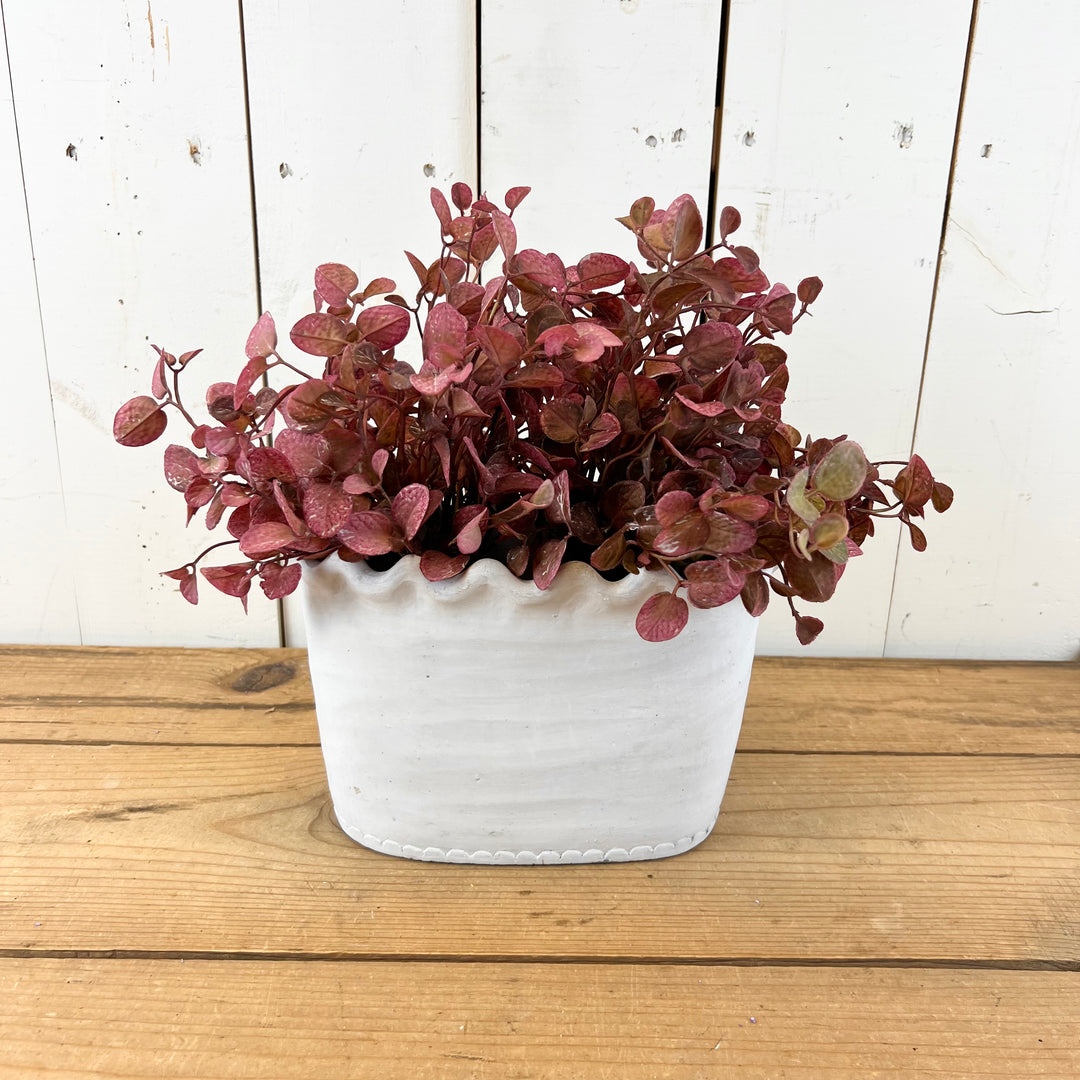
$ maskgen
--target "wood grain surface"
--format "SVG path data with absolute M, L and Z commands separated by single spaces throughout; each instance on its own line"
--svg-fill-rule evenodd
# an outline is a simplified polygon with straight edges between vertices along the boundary
M 937 661 L 794 658 L 756 657 L 739 750 L 972 754 L 1080 754 L 1080 663 Z M 0 645 L 0 740 L 37 740 L 53 742 L 184 743 L 251 745 L 318 745 L 318 736 L 305 650 L 298 649 L 154 649 L 76 648 Z
M 1076 964 L 1080 895 L 1070 884 L 1080 875 L 1080 774 L 1073 759 L 752 754 L 738 756 L 717 828 L 702 846 L 673 861 L 585 867 L 524 867 L 493 875 L 485 868 L 412 862 L 370 852 L 345 837 L 335 825 L 316 748 L 32 746 L 0 747 L 5 806 L 0 828 L 5 912 L 0 948 L 21 953 L 34 950 L 407 956 L 639 957 L 693 959 L 764 958 L 970 960 L 985 956 L 1049 966 Z
M 1068 1077 L 1080 1072 L 1080 985 L 1046 973 L 639 965 L 449 964 L 81 960 L 0 960 L 0 1031 L 6 1032 L 0 1078 L 202 1077 L 332 1080 L 510 1078 L 643 1080 L 738 1076 L 766 1080 L 865 1080 L 869 1077 L 985 1078 Z
M 734 770 L 716 829 L 702 846 L 672 860 L 574 867 L 475 867 L 409 862 L 365 850 L 337 830 L 327 793 L 303 651 L 0 647 L 0 652 L 0 1078 L 440 1077 L 793 1078 L 1075 1076 L 1080 1068 L 1080 768 L 1080 667 L 1070 664 L 758 659 Z

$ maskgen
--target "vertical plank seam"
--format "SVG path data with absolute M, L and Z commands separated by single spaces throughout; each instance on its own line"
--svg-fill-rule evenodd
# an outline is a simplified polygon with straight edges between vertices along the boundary
M 253 143 L 244 5 L 242 0 L 237 0 L 241 71 L 242 80 L 247 157 L 252 228 L 252 249 L 254 268 L 256 311 L 256 320 L 263 312 L 261 277 L 261 266 Z M 277 618 L 279 647 L 287 647 L 286 624 L 283 599 L 279 598 L 274 602 Z M 265 372 L 261 380 L 264 388 L 269 384 Z
M 476 190 L 480 197 L 484 192 L 481 167 L 482 163 L 483 86 L 482 75 L 482 41 L 483 37 L 482 8 L 482 0 L 475 0 L 474 15 L 475 61 L 475 111 L 476 115 L 475 126 L 475 168 Z
M 978 19 L 980 0 L 972 0 L 971 13 L 954 128 L 949 169 L 946 183 L 938 248 L 924 343 L 924 348 L 909 450 L 909 455 L 914 454 L 923 399 L 934 320 L 950 216 L 952 192 L 955 178 L 964 107 Z M 900 557 L 905 536 L 902 529 L 897 538 L 889 603 L 887 611 L 882 656 L 887 657 L 898 580 Z
M 12 116 L 19 167 L 24 199 L 24 209 L 31 260 L 35 298 L 37 303 L 38 321 L 47 384 L 49 388 L 49 409 L 53 435 L 53 444 L 65 534 L 70 534 L 67 500 L 58 441 L 55 403 L 52 391 L 52 381 L 42 309 L 34 239 L 21 143 L 9 41 L 6 25 L 6 14 L 2 0 L 0 0 L 0 25 L 4 38 L 5 59 L 8 69 L 8 81 L 12 104 Z M 73 602 L 79 646 L 84 644 L 83 632 L 79 606 L 78 579 L 76 575 L 72 575 Z
M 730 13 L 730 0 L 722 0 L 721 5 L 716 84 L 714 103 L 713 138 L 709 180 L 708 199 L 705 233 L 709 245 L 715 243 L 716 208 L 719 197 L 719 172 L 722 130 L 722 119 L 727 59 L 727 50 Z

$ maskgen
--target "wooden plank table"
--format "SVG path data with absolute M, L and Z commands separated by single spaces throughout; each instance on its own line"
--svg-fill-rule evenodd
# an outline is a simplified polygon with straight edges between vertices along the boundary
M 758 659 L 736 763 L 717 828 L 703 846 L 671 860 L 576 867 L 472 867 L 403 861 L 367 851 L 336 830 L 325 787 L 304 652 L 297 650 L 78 649 L 0 646 L 0 1079 L 117 1077 L 414 1078 L 655 1078 L 1080 1077 L 1080 664 Z

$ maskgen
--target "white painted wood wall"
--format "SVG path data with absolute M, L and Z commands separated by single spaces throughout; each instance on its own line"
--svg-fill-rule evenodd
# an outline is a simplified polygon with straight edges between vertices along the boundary
M 912 0 L 903 6 L 846 0 L 483 0 L 403 0 L 393 3 L 176 0 L 1 0 L 6 53 L 0 52 L 0 320 L 6 339 L 0 448 L 0 641 L 31 643 L 253 645 L 304 641 L 292 607 L 252 598 L 250 615 L 205 585 L 198 609 L 185 604 L 156 572 L 186 562 L 206 535 L 198 523 L 185 535 L 181 500 L 161 479 L 159 445 L 135 452 L 116 447 L 108 431 L 116 405 L 148 385 L 152 341 L 176 352 L 204 345 L 203 372 L 233 375 L 261 301 L 286 326 L 308 309 L 311 268 L 326 260 L 409 280 L 401 249 L 429 250 L 433 233 L 426 188 L 461 179 L 497 194 L 517 183 L 535 188 L 517 217 L 526 244 L 569 254 L 626 249 L 628 236 L 612 219 L 643 193 L 664 203 L 685 190 L 707 203 L 713 169 L 717 204 L 736 204 L 770 275 L 791 284 L 813 272 L 827 283 L 813 319 L 792 338 L 790 421 L 813 434 L 851 433 L 876 458 L 904 457 L 914 447 L 958 493 L 953 510 L 928 522 L 929 551 L 916 556 L 894 532 L 877 538 L 822 612 L 827 630 L 810 650 L 800 649 L 779 603 L 763 620 L 759 652 L 1075 660 L 1080 654 L 1080 428 L 1074 416 L 1080 396 L 1080 88 L 1074 58 L 1080 45 L 1080 9 L 1066 0 Z

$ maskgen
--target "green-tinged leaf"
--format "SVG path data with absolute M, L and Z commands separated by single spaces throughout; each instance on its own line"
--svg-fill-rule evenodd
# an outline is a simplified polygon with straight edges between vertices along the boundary
M 812 484 L 814 489 L 830 500 L 842 501 L 852 498 L 860 492 L 866 480 L 869 464 L 861 447 L 849 439 L 836 444 L 825 455 L 814 471 Z
M 809 531 L 809 542 L 810 550 L 824 550 L 833 548 L 838 545 L 843 547 L 843 541 L 848 532 L 848 521 L 842 514 L 827 514 L 816 519 Z
M 805 522 L 812 524 L 820 515 L 820 511 L 810 500 L 806 493 L 809 479 L 809 468 L 803 468 L 797 472 L 790 482 L 785 498 L 785 502 L 796 515 Z

